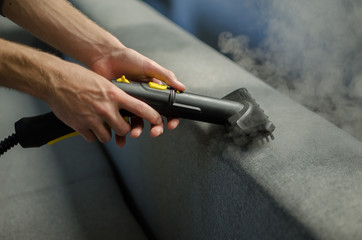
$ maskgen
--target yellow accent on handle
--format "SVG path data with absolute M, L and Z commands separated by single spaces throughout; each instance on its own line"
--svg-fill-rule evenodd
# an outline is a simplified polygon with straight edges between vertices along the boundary
M 128 83 L 129 83 L 131 82 L 127 79 L 126 78 L 124 75 L 120 78 L 116 79 L 117 82 Z
M 60 141 L 64 140 L 64 139 L 79 135 L 79 133 L 77 132 L 74 132 L 70 133 L 61 137 L 55 139 L 49 142 L 48 141 L 48 145 L 51 145 Z
M 123 119 L 128 123 L 130 123 L 130 118 L 127 116 L 123 117 Z
M 158 84 L 154 82 L 150 82 L 148 83 L 150 88 L 161 90 L 165 90 L 167 89 L 167 85 L 164 85 Z

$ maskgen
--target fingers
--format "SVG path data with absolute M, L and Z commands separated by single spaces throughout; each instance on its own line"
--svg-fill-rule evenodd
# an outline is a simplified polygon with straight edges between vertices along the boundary
M 114 130 L 115 134 L 119 136 L 123 136 L 127 135 L 130 130 L 130 126 L 128 122 L 126 122 L 120 114 L 118 109 L 115 109 L 115 112 L 111 115 L 107 116 L 109 117 L 105 119 L 107 122 L 107 126 L 108 124 L 110 128 Z
M 111 110 L 116 109 L 115 113 L 108 115 L 101 114 L 101 117 L 106 124 L 102 124 L 99 128 L 92 129 L 94 136 L 102 142 L 109 140 L 111 136 L 110 128 L 114 130 L 116 135 L 116 142 L 118 146 L 124 146 L 126 140 L 125 136 L 129 133 L 131 138 L 136 138 L 141 135 L 143 127 L 143 118 L 151 123 L 150 136 L 155 137 L 160 136 L 164 130 L 164 124 L 162 118 L 158 112 L 145 103 L 128 95 L 121 90 L 117 91 L 112 88 L 112 95 L 109 100 L 114 103 Z M 180 91 L 185 91 L 186 87 L 179 81 L 173 72 L 163 67 L 152 60 L 147 58 L 133 50 L 126 48 L 116 54 L 114 54 L 96 63 L 98 64 L 92 67 L 96 72 L 108 78 L 123 74 L 130 77 L 130 79 L 148 81 L 151 79 L 159 84 L 161 81 L 174 88 Z M 132 118 L 132 124 L 130 125 L 124 121 L 119 113 L 119 109 L 124 109 L 139 117 Z M 175 129 L 179 123 L 179 119 L 168 119 L 167 126 L 168 129 Z M 106 95 L 109 95 L 108 90 Z
M 130 137 L 132 138 L 136 138 L 140 136 L 142 132 L 144 125 L 143 119 L 138 117 L 132 117 L 131 124 L 132 125 L 130 133 Z M 116 134 L 115 137 L 116 142 L 117 146 L 121 147 L 122 149 L 126 143 L 126 136 L 121 136 Z M 155 136 L 153 137 L 159 136 L 159 132 L 160 130 L 158 125 L 156 128 L 156 130 L 152 130 L 151 128 L 151 136 Z M 162 130 L 163 132 L 163 128 L 162 126 Z
M 88 141 L 92 142 L 98 139 L 100 142 L 105 143 L 111 140 L 112 136 L 111 129 L 115 131 L 117 145 L 121 147 L 127 142 L 125 137 L 129 132 L 131 138 L 137 138 L 141 135 L 144 125 L 143 119 L 144 119 L 151 123 L 150 136 L 153 137 L 157 137 L 164 133 L 164 125 L 162 117 L 160 116 L 158 112 L 145 103 L 128 95 L 117 88 L 120 92 L 116 95 L 120 98 L 115 102 L 119 101 L 120 107 L 108 105 L 108 107 L 103 105 L 102 109 L 99 113 L 100 118 L 90 121 L 86 129 L 77 129 L 78 132 Z M 136 115 L 136 117 L 132 117 L 131 125 L 123 119 L 118 109 L 124 109 Z M 169 129 L 175 129 L 179 123 L 179 120 L 175 118 L 168 118 L 167 127 Z
M 138 117 L 132 117 L 131 124 L 131 128 L 130 137 L 133 138 L 137 138 L 141 135 L 144 125 L 143 119 Z
M 180 91 L 185 91 L 186 89 L 185 85 L 181 83 L 173 72 L 163 67 L 157 63 L 151 60 L 149 60 L 146 65 L 145 72 L 146 70 L 146 75 L 156 78 L 164 82 L 168 85 Z
M 133 49 L 125 48 L 122 52 L 122 57 L 121 59 L 122 65 L 118 65 L 118 69 L 122 74 L 129 75 L 137 79 L 150 79 L 155 78 L 160 80 L 164 82 L 168 85 L 180 91 L 185 91 L 186 87 L 180 82 L 179 82 L 177 78 L 173 72 L 163 67 L 154 61 L 144 56 Z M 122 67 L 123 69 L 119 68 Z M 127 61 L 124 60 L 127 59 Z
M 171 130 L 173 130 L 178 126 L 180 121 L 179 120 L 178 118 L 167 118 L 167 128 Z
M 152 82 L 162 85 L 164 84 L 162 81 L 155 78 L 152 78 Z
M 162 122 L 162 118 L 159 113 L 144 102 L 137 99 L 133 97 L 128 95 L 122 91 L 120 89 L 120 94 L 124 96 L 120 96 L 120 102 L 119 100 L 120 105 L 119 107 L 120 109 L 124 109 L 132 113 L 141 118 L 146 120 L 152 124 L 157 125 L 161 124 Z
M 122 136 L 116 135 L 115 138 L 117 146 L 121 147 L 121 148 L 125 145 L 126 141 L 126 136 Z
M 92 130 L 82 131 L 81 134 L 87 141 L 92 142 L 96 141 L 98 139 L 100 142 L 105 143 L 111 140 L 112 136 L 111 132 L 111 128 L 116 132 L 115 137 L 116 143 L 119 147 L 123 147 L 126 142 L 126 136 L 128 132 L 131 138 L 138 138 L 141 134 L 144 127 L 144 123 L 142 118 L 138 117 L 132 117 L 131 126 L 120 116 L 119 121 L 123 122 L 121 125 L 125 124 L 124 128 L 120 127 L 117 131 L 117 127 L 113 127 L 113 128 L 104 123 L 103 127 L 99 127 Z M 152 124 L 150 131 L 150 136 L 154 138 L 159 136 L 163 134 L 164 130 L 164 123 L 162 122 L 159 124 Z M 167 128 L 172 130 L 176 128 L 179 123 L 179 119 L 173 118 L 168 118 Z M 115 126 L 117 125 L 111 124 Z
M 151 125 L 150 136 L 154 138 L 159 136 L 162 135 L 164 130 L 162 129 L 164 129 L 163 122 L 159 124 L 157 124 Z
M 78 131 L 85 140 L 89 142 L 95 142 L 97 139 L 96 135 L 94 134 L 93 133 L 91 130 L 86 130 L 82 131 Z
M 144 119 L 151 123 L 151 137 L 157 137 L 163 133 L 163 121 L 161 117 L 158 112 L 145 103 L 139 100 L 128 95 L 122 91 L 118 89 L 116 102 L 118 102 L 119 106 L 114 108 L 113 114 L 108 112 L 103 114 L 102 117 L 107 124 L 101 124 L 97 127 L 93 128 L 94 135 L 102 142 L 106 142 L 111 139 L 111 135 L 110 128 L 114 130 L 116 135 L 116 141 L 117 145 L 121 147 L 125 144 L 126 140 L 125 136 L 130 132 L 130 138 L 136 138 L 140 136 L 142 132 L 144 126 L 143 119 Z M 124 120 L 120 113 L 118 109 L 124 109 L 136 115 L 136 117 L 132 117 L 132 122 L 131 126 Z M 108 128 L 105 126 L 109 126 Z M 111 111 L 110 109 L 107 110 Z
M 76 131 L 80 133 L 86 141 L 90 142 L 94 142 L 97 140 L 100 142 L 105 143 L 110 141 L 112 137 L 112 134 L 111 129 L 117 129 L 117 134 L 121 135 L 122 136 L 127 134 L 130 128 L 128 124 L 122 118 L 120 119 L 124 121 L 119 124 L 114 126 L 113 128 L 108 125 L 108 123 L 103 123 L 105 124 L 99 123 L 100 124 L 89 125 L 90 129 L 76 129 Z M 119 129 L 116 127 L 120 125 L 124 127 L 118 127 Z
M 111 140 L 112 136 L 111 131 L 107 126 L 100 124 L 99 126 L 95 126 L 95 128 L 93 130 L 94 135 L 95 135 L 100 142 L 105 143 Z

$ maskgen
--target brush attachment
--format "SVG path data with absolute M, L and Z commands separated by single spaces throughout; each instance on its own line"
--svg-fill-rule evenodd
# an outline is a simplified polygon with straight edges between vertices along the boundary
M 242 145 L 253 143 L 257 142 L 263 144 L 270 141 L 274 139 L 273 131 L 275 130 L 275 126 L 269 119 L 260 106 L 245 88 L 241 88 L 229 94 L 222 99 L 238 102 L 244 105 L 243 109 L 228 118 L 229 127 L 229 136 L 233 137 L 235 141 Z

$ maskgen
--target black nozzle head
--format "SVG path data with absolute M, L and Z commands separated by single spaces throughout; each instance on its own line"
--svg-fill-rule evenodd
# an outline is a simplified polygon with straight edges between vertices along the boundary
M 256 102 L 245 88 L 241 88 L 227 95 L 224 99 L 235 101 L 242 103 L 244 106 L 243 110 L 235 114 L 228 119 L 229 127 L 229 136 L 233 137 L 234 140 L 240 144 L 245 145 L 256 142 L 264 143 L 274 139 L 273 132 L 275 129 L 275 125 L 270 121 L 268 117 Z

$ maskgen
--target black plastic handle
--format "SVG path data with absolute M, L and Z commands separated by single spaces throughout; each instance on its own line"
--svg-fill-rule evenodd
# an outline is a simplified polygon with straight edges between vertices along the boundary
M 169 117 L 174 117 L 194 120 L 218 124 L 224 125 L 228 125 L 228 119 L 235 114 L 242 111 L 246 106 L 240 102 L 223 99 L 214 98 L 186 92 L 179 92 L 172 88 L 169 88 L 162 90 L 149 87 L 149 84 L 145 83 L 129 82 L 131 83 L 118 82 L 114 79 L 112 82 L 117 86 L 128 94 L 145 102 L 160 113 L 162 115 Z
M 20 145 L 25 148 L 35 147 L 39 147 L 49 142 L 58 138 L 74 132 L 74 130 L 66 125 L 55 116 L 53 112 L 48 113 L 32 117 L 23 118 L 16 122 L 15 125 L 16 136 L 18 140 Z
M 153 88 L 146 83 L 140 83 L 134 82 L 126 83 L 122 83 L 112 80 L 113 83 L 128 94 L 145 102 L 156 110 L 162 115 L 169 117 L 175 117 L 195 120 L 225 125 L 229 123 L 228 119 L 235 114 L 243 110 L 246 107 L 240 102 L 214 98 L 199 95 L 190 93 L 181 93 L 171 88 L 167 88 L 162 90 Z M 52 141 L 65 136 L 74 132 L 74 130 L 66 125 L 55 116 L 53 111 L 39 116 L 23 118 L 15 123 L 16 136 L 21 146 L 25 148 L 34 147 L 39 147 Z M 135 115 L 124 110 L 120 110 L 122 117 Z

